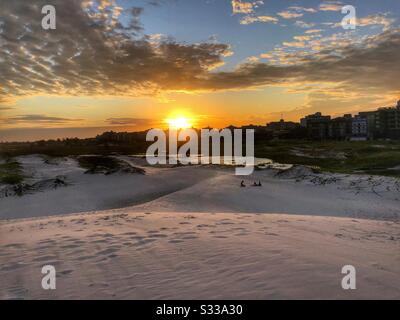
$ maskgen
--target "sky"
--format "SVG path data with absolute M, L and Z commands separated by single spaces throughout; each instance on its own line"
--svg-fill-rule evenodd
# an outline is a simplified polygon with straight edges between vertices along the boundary
M 187 117 L 195 127 L 224 127 L 229 125 L 262 124 L 281 119 L 297 121 L 303 116 L 317 111 L 335 116 L 394 105 L 400 98 L 399 76 L 400 72 L 400 0 L 348 0 L 342 1 L 302 0 L 260 0 L 250 1 L 228 0 L 15 0 L 0 2 L 0 141 L 18 141 L 70 137 L 90 137 L 107 130 L 122 131 L 133 131 L 166 127 L 166 118 Z M 56 30 L 42 29 L 42 6 L 52 4 L 56 9 Z M 344 29 L 341 22 L 346 15 L 341 9 L 348 5 L 355 7 L 356 19 L 355 29 Z

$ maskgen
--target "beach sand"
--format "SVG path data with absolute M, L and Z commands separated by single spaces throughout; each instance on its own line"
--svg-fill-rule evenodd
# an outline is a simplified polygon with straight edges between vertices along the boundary
M 344 218 L 266 214 L 188 213 L 138 213 L 127 210 L 117 210 L 105 212 L 5 222 L 0 224 L 0 255 L 2 263 L 0 269 L 1 299 L 243 299 L 400 299 L 400 224 L 393 222 Z M 49 264 L 55 266 L 57 273 L 57 290 L 44 291 L 41 287 L 41 267 Z M 344 265 L 353 265 L 357 271 L 357 290 L 344 291 L 341 286 L 342 276 L 341 271 Z
M 26 170 L 31 170 L 32 183 L 63 174 L 69 183 L 65 187 L 37 192 L 19 197 L 4 197 L 0 199 L 0 299 L 373 299 L 400 299 L 400 237 L 398 180 L 390 178 L 310 173 L 306 168 L 299 167 L 278 176 L 275 170 L 256 171 L 251 177 L 236 177 L 231 168 L 198 167 L 146 168 L 146 175 L 87 175 L 69 158 L 57 165 L 44 163 L 31 156 L 24 158 Z M 57 272 L 57 290 L 46 291 L 41 288 L 41 270 L 44 265 L 53 265 Z M 357 290 L 342 290 L 342 268 L 345 264 L 355 266 L 357 273 Z M 263 187 L 250 187 L 255 180 L 262 181 Z M 141 164 L 137 159 L 125 158 L 137 166 Z M 249 187 L 240 188 L 242 178 Z

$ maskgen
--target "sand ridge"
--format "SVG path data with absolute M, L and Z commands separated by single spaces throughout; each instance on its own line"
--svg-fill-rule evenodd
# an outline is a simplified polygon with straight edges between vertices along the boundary
M 1 299 L 35 298 L 66 299 L 186 299 L 307 299 L 400 298 L 400 226 L 398 222 L 326 217 L 299 216 L 275 214 L 205 213 L 174 213 L 132 212 L 126 209 L 85 214 L 0 222 L 0 257 L 3 262 L 0 268 Z M 358 274 L 357 291 L 344 291 L 341 287 L 341 268 L 348 264 L 355 265 Z M 48 264 L 55 265 L 57 272 L 57 291 L 46 291 L 41 288 L 41 267 Z

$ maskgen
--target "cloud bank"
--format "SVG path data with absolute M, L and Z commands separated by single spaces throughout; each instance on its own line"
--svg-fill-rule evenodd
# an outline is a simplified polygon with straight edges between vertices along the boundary
M 14 97 L 41 94 L 68 95 L 153 95 L 166 91 L 202 91 L 237 90 L 272 85 L 304 86 L 308 84 L 329 85 L 331 91 L 339 90 L 388 93 L 399 92 L 398 78 L 400 73 L 400 30 L 390 28 L 378 35 L 366 37 L 362 43 L 339 45 L 332 47 L 320 46 L 317 51 L 296 53 L 290 64 L 252 61 L 239 65 L 235 70 L 222 72 L 215 69 L 224 63 L 224 58 L 231 54 L 230 45 L 214 42 L 209 42 L 190 44 L 177 42 L 169 37 L 144 36 L 140 18 L 144 8 L 130 8 L 128 22 L 122 23 L 120 17 L 122 9 L 112 0 L 41 0 L 33 1 L 17 0 L 0 2 L 1 17 L 0 22 L 0 102 Z M 41 27 L 41 7 L 46 4 L 53 4 L 57 10 L 57 30 L 44 31 Z M 256 1 L 249 6 L 240 1 L 231 1 L 239 13 L 251 11 L 262 2 Z M 339 4 L 335 2 L 327 2 L 319 10 L 334 10 Z M 309 8 L 292 7 L 291 12 L 300 13 L 315 12 Z M 302 47 L 306 37 L 288 46 Z M 362 20 L 363 24 L 382 22 L 382 16 L 379 21 L 371 19 Z

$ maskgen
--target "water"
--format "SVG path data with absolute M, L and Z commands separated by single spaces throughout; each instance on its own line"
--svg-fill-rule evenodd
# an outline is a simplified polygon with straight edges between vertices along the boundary
M 192 164 L 207 164 L 227 166 L 236 166 L 253 165 L 246 157 L 207 157 L 200 154 L 188 156 L 188 158 Z M 282 170 L 291 168 L 294 165 L 288 164 L 284 164 L 276 163 L 270 159 L 266 158 L 254 158 L 254 165 L 256 167 L 259 169 L 280 169 Z M 178 155 L 167 155 L 167 162 L 177 163 L 181 162 L 179 160 L 180 156 Z M 136 155 L 131 155 L 134 157 L 146 158 L 146 154 L 138 154 Z M 157 157 L 147 157 L 150 159 L 157 159 Z

